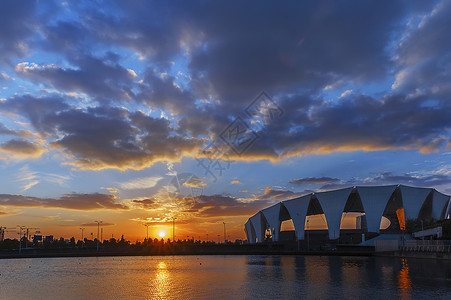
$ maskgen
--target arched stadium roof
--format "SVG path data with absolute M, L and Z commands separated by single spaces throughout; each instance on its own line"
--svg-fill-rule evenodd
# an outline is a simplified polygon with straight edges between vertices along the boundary
M 304 240 L 305 224 L 310 205 L 315 204 L 324 214 L 330 240 L 340 236 L 340 227 L 343 213 L 350 211 L 350 206 L 356 207 L 365 215 L 368 232 L 379 232 L 382 217 L 387 208 L 394 203 L 402 208 L 396 213 L 402 213 L 404 220 L 413 219 L 425 218 L 432 220 L 450 219 L 451 209 L 451 200 L 449 195 L 443 194 L 432 188 L 424 188 L 401 185 L 391 185 L 387 186 L 359 186 L 323 192 L 313 193 L 293 199 L 282 201 L 260 211 L 249 218 L 245 225 L 245 230 L 249 243 L 257 243 L 265 240 L 265 232 L 268 227 L 271 231 L 273 241 L 279 241 L 282 222 L 291 219 L 294 225 L 296 240 Z

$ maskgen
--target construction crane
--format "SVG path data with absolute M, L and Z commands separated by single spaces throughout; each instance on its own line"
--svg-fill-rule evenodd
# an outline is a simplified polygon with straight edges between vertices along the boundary
M 36 230 L 41 228 L 25 228 L 26 230 L 26 247 L 24 248 L 28 248 L 29 232 L 29 230 L 31 230 L 35 229 Z
M 17 229 L 15 228 L 9 228 L 2 226 L 0 226 L 0 241 L 3 241 L 4 240 L 4 236 L 5 232 L 9 232 L 11 231 L 7 229 Z

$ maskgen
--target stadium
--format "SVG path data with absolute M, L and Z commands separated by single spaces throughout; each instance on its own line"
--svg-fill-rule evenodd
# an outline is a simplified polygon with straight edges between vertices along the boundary
M 450 196 L 439 192 L 432 188 L 424 188 L 401 185 L 391 185 L 387 186 L 358 186 L 323 192 L 313 193 L 297 198 L 280 202 L 262 210 L 251 216 L 245 224 L 245 230 L 248 242 L 252 244 L 266 242 L 301 241 L 308 239 L 336 240 L 340 238 L 365 234 L 375 236 L 386 233 L 393 233 L 398 234 L 404 231 L 408 222 L 421 222 L 421 226 L 440 220 L 449 219 L 451 207 Z

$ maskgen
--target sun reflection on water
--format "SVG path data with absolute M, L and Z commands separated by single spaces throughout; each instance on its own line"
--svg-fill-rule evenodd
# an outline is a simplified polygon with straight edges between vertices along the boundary
M 160 261 L 157 266 L 153 280 L 151 280 L 150 285 L 150 291 L 151 299 L 166 299 L 169 297 L 170 289 L 170 274 L 164 261 Z

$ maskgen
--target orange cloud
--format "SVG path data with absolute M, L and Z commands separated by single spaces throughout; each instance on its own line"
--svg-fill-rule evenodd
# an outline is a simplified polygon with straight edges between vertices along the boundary
M 85 223 L 80 225 L 80 226 L 91 227 L 97 227 L 98 225 L 98 223 L 97 222 L 93 222 L 91 223 Z M 113 226 L 117 225 L 113 223 L 103 222 L 99 224 L 101 225 L 100 226 L 104 227 L 105 226 Z
M 142 200 L 131 200 L 131 203 L 141 208 L 145 209 L 149 209 L 156 208 L 157 206 L 155 199 L 144 199 Z
M 21 207 L 32 207 L 55 208 L 89 211 L 94 210 L 102 210 L 106 209 L 111 210 L 128 210 L 129 207 L 121 203 L 115 201 L 116 197 L 114 195 L 94 193 L 95 194 L 81 194 L 74 193 L 70 194 L 67 194 L 57 199 L 49 198 L 30 197 L 21 195 L 0 194 L 0 205 L 4 206 Z
M 22 139 L 13 139 L 6 142 L 3 142 L 0 146 L 0 151 L 10 156 L 20 158 L 38 158 L 48 151 L 41 146 L 35 143 Z
M 300 196 L 301 195 L 292 191 L 279 189 L 275 189 L 271 186 L 268 187 L 266 187 L 264 194 L 259 196 L 256 196 L 257 199 L 273 199 L 282 200 L 294 198 L 298 196 Z
M 235 216 L 250 215 L 262 208 L 271 204 L 273 201 L 263 200 L 243 200 L 228 196 L 216 195 L 211 195 L 209 196 L 203 195 L 196 198 L 195 201 L 187 202 L 188 204 L 182 212 L 189 213 L 194 213 L 196 217 L 212 217 Z

